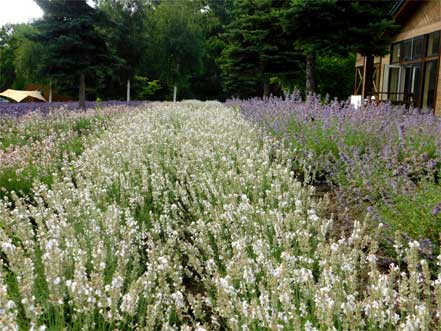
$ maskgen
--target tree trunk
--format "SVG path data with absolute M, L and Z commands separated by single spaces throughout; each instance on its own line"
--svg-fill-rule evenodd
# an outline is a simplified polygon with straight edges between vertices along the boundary
M 49 103 L 52 103 L 52 84 L 50 80 L 49 87 L 49 94 L 48 99 Z
M 307 55 L 306 60 L 306 93 L 316 93 L 316 55 L 315 53 L 311 53 Z
M 128 79 L 127 84 L 127 104 L 131 103 L 130 102 L 130 96 L 131 98 L 130 93 L 130 79 Z
M 86 87 L 85 78 L 85 74 L 81 72 L 80 77 L 79 96 L 79 108 L 84 109 L 86 108 L 85 99 L 85 91 Z
M 363 100 L 364 98 L 372 96 L 374 91 L 373 90 L 373 85 L 374 63 L 374 56 L 370 55 L 369 55 L 365 57 L 364 79 L 363 82 L 362 96 Z
M 270 93 L 270 86 L 268 82 L 269 81 L 265 81 L 263 85 L 263 96 L 264 98 L 268 98 Z
M 177 94 L 177 86 L 175 82 L 174 86 L 173 97 L 173 102 L 176 102 Z

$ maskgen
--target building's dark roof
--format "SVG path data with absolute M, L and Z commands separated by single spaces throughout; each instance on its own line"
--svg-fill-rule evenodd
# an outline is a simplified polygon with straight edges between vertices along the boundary
M 391 16 L 394 16 L 400 9 L 404 4 L 405 4 L 406 0 L 397 0 L 392 7 L 389 12 L 390 17 Z
M 396 23 L 401 24 L 403 24 L 410 15 L 414 12 L 416 8 L 424 2 L 425 1 L 419 0 L 397 0 L 393 5 L 390 11 L 389 10 L 389 15 L 394 18 L 395 18 Z

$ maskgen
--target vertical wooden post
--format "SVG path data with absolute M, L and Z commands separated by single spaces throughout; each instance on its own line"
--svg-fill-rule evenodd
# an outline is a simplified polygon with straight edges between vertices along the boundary
M 380 57 L 379 68 L 377 74 L 378 79 L 377 85 L 378 91 L 378 100 L 376 100 L 378 104 L 382 99 L 383 83 L 383 74 L 384 76 L 383 69 L 383 64 L 382 57 Z
M 131 93 L 130 88 L 130 79 L 128 79 L 127 84 L 127 104 L 131 103 L 130 102 L 130 96 L 131 98 L 130 91 Z
M 48 100 L 49 98 L 49 103 L 52 103 L 52 84 L 50 80 L 49 87 L 49 93 Z
M 358 72 L 358 68 L 359 67 L 355 66 L 355 71 L 354 86 L 353 94 L 356 95 L 358 91 L 357 90 Z
M 80 74 L 80 78 L 79 97 L 79 108 L 83 109 L 83 111 L 86 107 L 85 100 L 85 87 L 86 89 L 85 82 L 85 74 L 83 72 Z
M 372 95 L 373 85 L 372 79 L 374 67 L 374 56 L 370 55 L 366 55 L 368 56 L 365 56 L 365 63 L 364 68 L 363 81 L 362 98 L 365 98 Z
M 174 86 L 173 98 L 173 102 L 176 102 L 177 98 L 177 79 L 179 75 L 179 61 L 176 65 L 176 72 Z M 182 15 L 182 12 L 181 13 Z
M 441 62 L 439 57 L 437 65 L 439 67 L 437 68 L 438 72 L 436 82 L 434 106 L 434 114 L 438 116 L 441 116 Z
M 363 65 L 362 82 L 362 87 L 361 91 L 362 99 L 366 98 L 365 97 L 365 93 L 366 71 L 366 56 L 364 56 L 363 59 Z

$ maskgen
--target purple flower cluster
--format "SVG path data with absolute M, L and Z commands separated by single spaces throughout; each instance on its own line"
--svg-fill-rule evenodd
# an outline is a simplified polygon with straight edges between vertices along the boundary
M 412 217 L 416 223 L 433 229 L 435 223 L 441 231 L 441 213 L 433 212 L 441 194 L 441 145 L 441 118 L 417 109 L 409 109 L 385 103 L 378 105 L 372 103 L 356 109 L 346 102 L 335 101 L 323 104 L 317 97 L 310 97 L 304 102 L 297 93 L 285 98 L 274 97 L 265 99 L 229 100 L 226 104 L 239 108 L 245 118 L 257 123 L 290 144 L 292 150 L 294 169 L 295 173 L 302 178 L 312 178 L 311 182 L 317 184 L 325 183 L 336 189 L 340 204 L 344 207 L 363 209 L 372 206 L 389 223 L 399 222 L 399 228 L 412 234 L 413 229 L 406 229 L 407 218 Z M 417 232 L 415 236 L 425 235 Z
M 40 102 L 18 103 L 0 103 L 0 116 L 5 115 L 16 117 L 22 116 L 34 112 L 38 112 L 43 114 L 47 114 L 56 109 L 63 109 L 76 112 L 83 111 L 78 106 L 78 102 L 56 102 L 48 103 Z M 89 109 L 98 107 L 112 106 L 127 105 L 127 102 L 125 101 L 110 100 L 101 102 L 89 101 L 86 102 L 86 108 Z M 131 106 L 138 106 L 146 101 L 132 101 L 128 104 Z

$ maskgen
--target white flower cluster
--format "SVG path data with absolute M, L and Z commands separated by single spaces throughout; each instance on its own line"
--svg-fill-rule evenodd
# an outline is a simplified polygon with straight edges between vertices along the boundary
M 304 187 L 293 178 L 288 150 L 249 124 L 236 112 L 218 103 L 189 101 L 177 104 L 152 104 L 142 110 L 120 117 L 98 140 L 90 144 L 79 159 L 67 164 L 52 186 L 36 185 L 32 204 L 17 198 L 13 208 L 5 202 L 0 208 L 0 255 L 9 269 L 0 269 L 0 330 L 17 330 L 17 317 L 23 319 L 20 325 L 51 330 L 320 330 L 429 330 L 439 323 L 441 302 L 441 275 L 431 275 L 426 262 L 419 261 L 416 244 L 402 252 L 408 266 L 405 270 L 393 265 L 388 273 L 382 273 L 377 269 L 376 242 L 357 222 L 351 236 L 334 239 L 328 233 L 333 221 L 322 217 L 322 203 L 312 200 L 312 189 Z
M 5 280 L 0 277 L 0 326 L 2 331 L 18 331 L 18 326 L 16 312 L 16 303 L 8 298 L 7 291 L 7 287 L 5 283 Z M 0 265 L 0 276 L 4 276 L 4 272 Z

